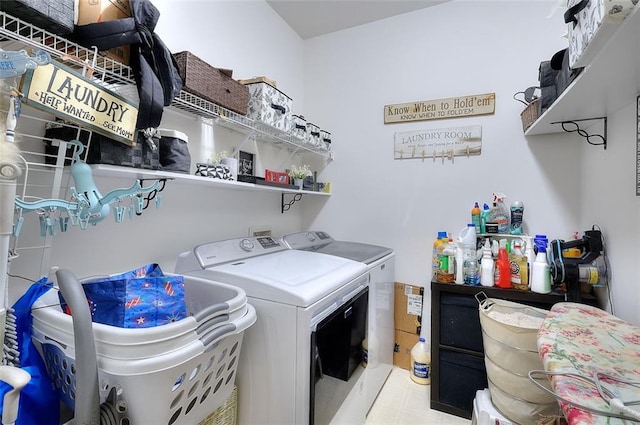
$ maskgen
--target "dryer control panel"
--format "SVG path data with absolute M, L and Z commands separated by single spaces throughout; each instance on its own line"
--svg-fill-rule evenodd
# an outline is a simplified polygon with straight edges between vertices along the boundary
M 186 256 L 194 256 L 199 264 L 200 268 L 204 269 L 216 265 L 245 259 L 275 252 L 287 250 L 287 247 L 271 236 L 264 236 L 260 237 L 250 237 L 231 239 L 206 243 L 196 246 L 191 253 L 182 254 L 178 260 L 178 264 Z
M 283 243 L 292 249 L 309 250 L 315 250 L 329 244 L 335 240 L 327 233 L 323 231 L 310 231 L 308 232 L 303 232 L 287 235 L 282 238 Z

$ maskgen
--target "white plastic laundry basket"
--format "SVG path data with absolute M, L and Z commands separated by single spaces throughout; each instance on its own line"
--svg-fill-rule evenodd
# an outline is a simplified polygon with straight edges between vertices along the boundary
M 191 342 L 198 340 L 200 335 L 228 322 L 244 316 L 247 312 L 246 293 L 240 288 L 222 283 L 184 275 L 185 295 L 188 317 L 175 322 L 160 326 L 138 329 L 117 327 L 99 323 L 92 324 L 97 356 L 119 359 L 136 359 L 154 356 L 179 349 Z M 73 348 L 74 343 L 72 319 L 70 315 L 63 313 L 60 307 L 57 291 L 52 288 L 35 302 L 32 309 L 33 329 Z
M 119 414 L 119 423 L 166 425 L 198 423 L 223 404 L 229 397 L 233 389 L 244 330 L 251 326 L 256 320 L 255 308 L 247 303 L 247 313 L 243 317 L 218 328 L 175 350 L 156 356 L 138 359 L 114 359 L 98 356 L 98 377 L 101 402 L 105 402 L 113 390 L 117 396 L 116 406 Z M 75 396 L 76 373 L 73 349 L 45 335 L 34 332 L 33 339 L 40 348 L 49 374 L 52 378 L 64 402 L 73 408 Z
M 115 406 L 117 417 L 113 423 L 169 425 L 198 423 L 222 405 L 229 397 L 233 390 L 244 331 L 256 321 L 256 310 L 246 302 L 245 291 L 229 285 L 185 276 L 185 298 L 189 317 L 171 324 L 141 329 L 121 328 L 92 322 L 94 342 L 96 350 L 100 402 Z M 56 290 L 50 290 L 33 305 L 32 337 L 42 355 L 49 373 L 63 401 L 71 408 L 75 407 L 77 380 L 82 379 L 75 363 L 76 350 L 72 317 L 61 311 Z

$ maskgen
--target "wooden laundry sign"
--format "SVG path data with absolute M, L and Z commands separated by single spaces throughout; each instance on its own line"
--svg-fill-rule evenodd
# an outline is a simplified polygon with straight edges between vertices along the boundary
M 79 75 L 71 69 L 53 61 L 51 64 L 28 71 L 23 78 L 21 90 L 24 94 L 26 103 L 34 107 L 50 113 L 55 116 L 78 124 L 117 141 L 131 146 L 135 145 L 136 124 L 138 111 L 137 105 L 110 91 L 90 80 Z
M 468 155 L 480 155 L 482 142 L 482 126 L 468 126 L 464 127 L 422 130 L 407 132 L 401 132 L 395 133 L 394 140 L 394 159 L 427 159 L 446 158 L 451 159 L 455 156 Z
M 384 110 L 384 124 L 439 119 L 455 118 L 479 115 L 492 114 L 495 112 L 495 93 L 485 93 L 487 94 L 471 95 L 460 97 L 424 101 L 420 101 L 409 103 L 385 105 Z

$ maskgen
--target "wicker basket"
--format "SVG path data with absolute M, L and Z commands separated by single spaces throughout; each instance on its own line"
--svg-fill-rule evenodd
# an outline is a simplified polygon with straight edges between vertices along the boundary
M 235 425 L 237 422 L 237 387 L 234 386 L 231 396 L 217 409 L 206 418 L 197 425 Z
M 523 131 L 525 131 L 536 121 L 539 116 L 539 98 L 535 99 L 525 108 L 521 114 L 521 116 Z
M 184 51 L 173 54 L 178 66 L 178 69 L 183 82 L 183 88 L 184 90 L 242 115 L 246 115 L 247 111 L 249 95 L 249 91 L 247 87 L 231 78 L 232 71 L 216 68 L 212 66 L 188 51 Z

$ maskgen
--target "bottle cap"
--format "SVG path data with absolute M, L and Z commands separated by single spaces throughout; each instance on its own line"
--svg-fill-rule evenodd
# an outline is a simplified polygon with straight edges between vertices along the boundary
M 437 238 L 440 239 L 447 237 L 448 237 L 447 232 L 445 231 L 439 231 L 438 234 Z
M 425 342 L 425 338 L 424 337 L 420 337 L 419 340 L 419 342 Z

